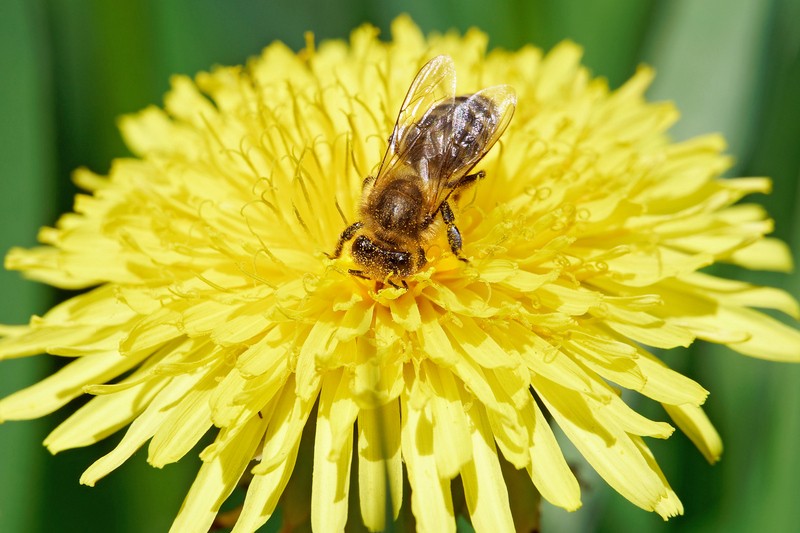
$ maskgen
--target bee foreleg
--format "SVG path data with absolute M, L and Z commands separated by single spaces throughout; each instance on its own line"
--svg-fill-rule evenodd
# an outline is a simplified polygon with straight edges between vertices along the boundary
M 395 282 L 388 278 L 385 282 L 393 288 L 398 289 L 402 288 L 401 287 L 401 286 L 396 284 Z M 409 289 L 408 283 L 403 279 L 401 279 L 402 287 L 403 288 L 407 290 Z
M 472 174 L 466 175 L 453 182 L 449 182 L 445 185 L 455 191 L 464 188 L 485 177 L 486 172 L 482 170 Z
M 360 278 L 369 280 L 370 279 L 363 271 L 354 269 L 349 269 L 348 272 L 352 275 Z
M 358 230 L 363 227 L 363 222 L 357 221 L 351 225 L 346 228 L 341 234 L 336 247 L 333 254 L 330 255 L 326 254 L 330 259 L 336 259 L 341 256 L 344 244 L 349 241 L 354 237 Z
M 462 238 L 460 232 L 455 224 L 455 217 L 448 203 L 446 201 L 441 204 L 440 209 L 443 219 L 447 227 L 447 238 L 452 252 L 460 261 L 468 262 L 468 260 L 461 255 L 462 245 Z
M 369 186 L 373 184 L 376 178 L 375 176 L 368 176 L 363 180 L 362 185 L 362 190 L 367 188 Z

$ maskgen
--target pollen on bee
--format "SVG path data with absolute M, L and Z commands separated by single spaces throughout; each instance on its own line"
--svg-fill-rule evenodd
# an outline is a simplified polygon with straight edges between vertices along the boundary
M 469 261 L 462 254 L 463 239 L 450 203 L 455 203 L 461 193 L 486 176 L 486 170 L 475 168 L 503 134 L 513 115 L 516 105 L 516 93 L 508 84 L 489 87 L 472 94 L 455 95 L 456 79 L 454 62 L 450 57 L 441 55 L 434 58 L 424 65 L 412 82 L 388 139 L 388 146 L 375 174 L 365 178 L 362 187 L 360 219 L 346 228 L 341 234 L 333 255 L 337 258 L 348 245 L 353 259 L 360 266 L 351 273 L 392 284 L 395 277 L 403 280 L 420 272 L 429 262 L 425 251 L 441 231 L 442 221 L 446 227 L 445 233 L 452 255 L 465 263 Z

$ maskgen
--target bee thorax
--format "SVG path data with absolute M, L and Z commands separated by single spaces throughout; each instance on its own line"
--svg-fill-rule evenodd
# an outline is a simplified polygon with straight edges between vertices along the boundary
M 399 179 L 390 183 L 384 188 L 376 192 L 376 197 L 370 200 L 367 214 L 372 217 L 382 229 L 411 235 L 416 233 L 420 222 L 424 198 L 418 186 L 412 181 Z

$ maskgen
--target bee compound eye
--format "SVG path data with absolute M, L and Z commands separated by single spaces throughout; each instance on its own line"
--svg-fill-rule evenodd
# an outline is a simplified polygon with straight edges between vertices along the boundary
M 373 243 L 364 235 L 360 235 L 354 240 L 353 245 L 353 249 L 354 253 L 368 253 L 372 251 L 375 247 Z
M 407 252 L 390 252 L 390 261 L 392 265 L 392 270 L 399 275 L 408 275 L 411 271 L 411 254 Z
M 376 247 L 369 238 L 363 235 L 359 235 L 353 242 L 352 247 L 352 254 L 357 261 L 362 263 L 370 261 L 376 253 Z

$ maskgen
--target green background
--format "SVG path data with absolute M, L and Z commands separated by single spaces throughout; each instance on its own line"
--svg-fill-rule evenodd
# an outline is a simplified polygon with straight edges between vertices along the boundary
M 530 42 L 547 49 L 566 37 L 585 46 L 585 64 L 618 87 L 642 61 L 655 66 L 658 74 L 650 98 L 676 100 L 683 118 L 672 131 L 676 139 L 713 131 L 723 132 L 737 161 L 731 175 L 767 175 L 775 178 L 774 195 L 760 198 L 778 222 L 776 234 L 800 250 L 800 219 L 796 210 L 800 167 L 800 14 L 799 0 L 753 0 L 451 1 L 315 2 L 308 0 L 2 0 L 0 14 L 0 252 L 14 245 L 34 245 L 37 227 L 55 222 L 58 213 L 70 209 L 75 190 L 69 179 L 71 169 L 83 165 L 105 174 L 113 158 L 127 154 L 114 125 L 118 116 L 160 101 L 172 73 L 194 73 L 215 64 L 240 64 L 276 38 L 300 49 L 305 30 L 313 30 L 318 39 L 343 38 L 358 24 L 369 21 L 386 31 L 396 14 L 408 12 L 425 31 L 481 26 L 491 37 L 491 46 L 514 48 Z M 627 503 L 575 459 L 584 485 L 584 509 L 572 514 L 544 506 L 544 531 L 795 531 L 800 520 L 800 366 L 756 361 L 713 346 L 699 345 L 687 351 L 663 354 L 668 363 L 701 382 L 712 393 L 706 406 L 726 445 L 721 463 L 710 467 L 682 434 L 651 445 L 686 509 L 686 516 L 666 522 Z M 90 448 L 50 456 L 39 443 L 67 413 L 61 412 L 41 420 L 0 425 L 0 530 L 13 532 L 56 531 L 163 531 L 168 528 L 197 469 L 196 457 L 158 471 L 148 466 L 143 451 L 92 489 L 77 484 L 81 471 L 113 447 L 116 437 Z M 66 296 L 22 279 L 17 273 L 1 272 L 0 277 L 0 323 L 20 323 Z M 53 370 L 53 360 L 41 357 L 0 364 L 0 397 L 31 383 Z M 728 271 L 724 273 L 798 292 L 799 276 Z M 646 413 L 664 418 L 648 405 L 640 406 Z

